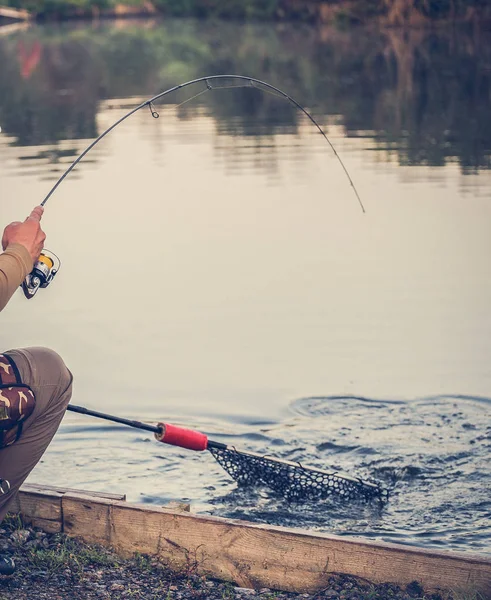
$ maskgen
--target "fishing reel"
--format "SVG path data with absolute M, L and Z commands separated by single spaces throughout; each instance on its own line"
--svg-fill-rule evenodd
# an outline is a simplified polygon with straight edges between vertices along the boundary
M 58 257 L 50 251 L 43 250 L 35 264 L 31 273 L 27 276 L 22 284 L 22 288 L 25 296 L 28 299 L 33 298 L 39 289 L 48 287 L 59 270 L 61 266 L 61 263 Z

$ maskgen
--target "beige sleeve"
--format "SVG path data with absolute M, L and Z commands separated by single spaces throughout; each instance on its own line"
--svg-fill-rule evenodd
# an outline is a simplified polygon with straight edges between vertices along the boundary
M 0 254 L 0 312 L 4 308 L 13 294 L 33 267 L 33 261 L 27 249 L 22 244 L 12 244 L 7 248 L 3 254 Z

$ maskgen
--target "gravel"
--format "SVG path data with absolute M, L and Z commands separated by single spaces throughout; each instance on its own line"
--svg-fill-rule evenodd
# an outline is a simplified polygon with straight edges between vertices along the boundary
M 315 594 L 298 594 L 266 589 L 253 590 L 205 578 L 192 570 L 185 573 L 172 572 L 155 558 L 137 554 L 131 559 L 123 559 L 105 548 L 87 544 L 61 534 L 48 534 L 25 526 L 17 516 L 0 524 L 0 553 L 7 556 L 13 556 L 17 565 L 17 572 L 11 577 L 0 578 L 0 600 L 98 600 L 102 599 L 125 600 L 233 600 L 294 600 L 453 600 L 450 595 L 426 594 L 416 581 L 403 588 L 390 584 L 376 585 L 364 580 L 346 576 L 331 575 L 327 588 Z

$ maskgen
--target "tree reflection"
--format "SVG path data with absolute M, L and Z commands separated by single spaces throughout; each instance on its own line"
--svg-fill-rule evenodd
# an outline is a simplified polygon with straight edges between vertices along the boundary
M 39 28 L 0 39 L 0 115 L 2 128 L 21 145 L 51 144 L 63 139 L 85 139 L 97 136 L 96 115 L 100 99 L 150 95 L 187 80 L 209 74 L 232 73 L 249 74 L 286 90 L 320 116 L 338 115 L 348 136 L 372 136 L 377 147 L 396 153 L 401 164 L 438 166 L 458 160 L 464 172 L 490 167 L 491 143 L 491 39 L 488 34 L 462 31 L 409 31 L 389 30 L 379 33 L 301 27 L 182 21 L 176 20 L 152 27 L 132 26 L 91 26 Z M 205 96 L 208 113 L 214 118 L 219 134 L 256 139 L 260 149 L 262 135 L 272 137 L 283 132 L 296 133 L 302 117 L 291 104 L 257 90 L 243 89 L 214 92 Z M 196 105 L 191 103 L 179 110 L 180 118 L 191 118 Z M 178 102 L 169 96 L 165 101 Z

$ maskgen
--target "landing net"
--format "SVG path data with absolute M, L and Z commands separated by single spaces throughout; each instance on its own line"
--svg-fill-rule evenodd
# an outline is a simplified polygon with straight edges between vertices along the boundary
M 257 485 L 263 484 L 288 500 L 301 502 L 307 500 L 333 498 L 366 503 L 378 502 L 384 505 L 388 500 L 388 492 L 377 484 L 348 476 L 335 471 L 327 471 L 305 466 L 294 462 L 235 449 L 236 448 L 228 446 L 224 448 L 208 448 L 220 465 L 241 485 Z

